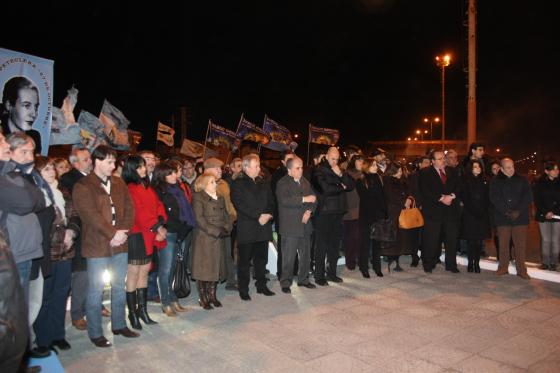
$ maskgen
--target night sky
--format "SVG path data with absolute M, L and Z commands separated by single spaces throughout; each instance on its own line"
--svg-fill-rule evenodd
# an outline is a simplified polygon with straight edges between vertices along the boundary
M 72 1 L 42 2 L 41 8 L 33 8 L 29 4 L 2 6 L 4 33 L 0 46 L 55 60 L 55 105 L 60 106 L 67 90 L 74 83 L 80 92 L 76 115 L 81 108 L 97 115 L 105 98 L 122 110 L 132 122 L 131 128 L 145 133 L 141 148 L 153 148 L 157 120 L 168 123 L 181 105 L 188 106 L 191 125 L 187 130 L 187 137 L 197 140 L 203 140 L 208 118 L 235 131 L 241 112 L 252 122 L 261 125 L 265 113 L 294 132 L 306 134 L 308 124 L 341 129 L 341 143 L 364 145 L 366 140 L 403 140 L 422 125 L 422 117 L 440 113 L 440 73 L 433 58 L 444 51 L 453 55 L 452 65 L 446 70 L 447 138 L 466 138 L 466 61 L 467 55 L 466 0 L 435 0 L 429 1 L 367 0 L 261 1 L 152 2 L 149 7 L 139 7 L 135 2 L 97 1 L 87 5 Z M 558 83 L 558 32 L 551 2 L 539 1 L 525 2 L 495 0 L 478 2 L 478 119 L 479 137 L 490 144 L 501 146 L 512 155 L 521 156 L 534 150 L 549 152 L 558 147 L 559 96 Z

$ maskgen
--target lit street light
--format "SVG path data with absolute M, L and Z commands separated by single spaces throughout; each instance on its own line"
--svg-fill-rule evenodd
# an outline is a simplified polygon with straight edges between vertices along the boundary
M 441 111 L 442 123 L 442 150 L 444 149 L 445 145 L 444 146 L 445 140 L 445 67 L 449 66 L 451 58 L 450 55 L 447 54 L 442 57 L 436 55 L 436 63 L 438 67 L 441 67 L 441 74 L 442 96 L 442 107 Z
M 440 118 L 438 117 L 429 117 L 431 118 L 426 117 L 423 120 L 426 125 L 429 121 L 430 125 L 430 140 L 433 140 L 433 123 L 435 122 L 436 124 L 440 122 Z

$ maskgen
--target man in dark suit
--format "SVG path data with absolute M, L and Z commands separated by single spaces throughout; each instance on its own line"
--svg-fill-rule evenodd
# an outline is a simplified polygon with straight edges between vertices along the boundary
M 460 221 L 460 208 L 458 198 L 460 187 L 460 181 L 455 169 L 445 166 L 445 157 L 443 151 L 435 151 L 431 153 L 432 166 L 419 171 L 419 188 L 422 204 L 422 212 L 424 216 L 425 224 L 423 230 L 423 245 L 422 260 L 425 272 L 430 274 L 435 267 L 439 250 L 440 238 L 443 233 L 445 249 L 445 262 L 446 270 L 454 273 L 458 273 L 456 261 L 456 250 Z
M 86 259 L 81 256 L 81 240 L 77 240 L 74 244 L 75 255 L 72 261 L 71 296 L 71 311 L 72 325 L 79 330 L 87 330 L 87 322 L 85 318 L 87 289 L 87 270 Z M 72 194 L 75 184 L 81 179 L 86 176 L 91 172 L 92 166 L 91 154 L 87 149 L 76 147 L 72 151 L 69 157 L 69 161 L 73 168 L 62 176 L 60 182 L 61 188 Z
M 270 186 L 265 180 L 259 177 L 260 169 L 260 157 L 254 153 L 244 156 L 242 164 L 243 172 L 233 182 L 231 188 L 231 199 L 237 212 L 238 272 L 238 287 L 241 300 L 250 301 L 249 291 L 250 271 L 250 262 L 253 261 L 257 292 L 266 296 L 276 295 L 266 285 L 267 280 L 265 276 L 265 272 L 268 254 L 268 244 L 272 239 L 272 226 L 271 222 L 273 217 L 274 202 Z
M 335 273 L 339 256 L 339 247 L 341 235 L 342 218 L 348 207 L 345 193 L 354 189 L 355 183 L 351 176 L 341 170 L 339 166 L 340 153 L 336 147 L 330 147 L 325 158 L 316 169 L 314 173 L 312 184 L 319 197 L 316 220 L 316 236 L 315 269 L 315 283 L 321 286 L 328 286 L 327 280 L 339 283 L 344 281 Z M 325 279 L 325 255 L 328 260 L 327 276 Z
M 303 162 L 299 157 L 289 159 L 286 163 L 287 175 L 278 181 L 276 189 L 278 212 L 280 223 L 280 233 L 282 237 L 282 261 L 284 266 L 280 282 L 283 293 L 290 293 L 290 287 L 292 283 L 294 262 L 297 254 L 300 258 L 298 273 L 298 286 L 303 286 L 309 288 L 316 288 L 309 281 L 309 259 L 310 239 L 313 228 L 310 218 L 316 205 L 316 198 L 308 180 L 302 177 L 303 171 Z

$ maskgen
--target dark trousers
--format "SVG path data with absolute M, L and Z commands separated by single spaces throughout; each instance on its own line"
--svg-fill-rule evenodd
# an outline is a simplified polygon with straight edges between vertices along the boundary
M 427 220 L 423 228 L 423 241 L 422 262 L 425 269 L 430 270 L 434 268 L 437 262 L 439 252 L 441 252 L 440 239 L 443 235 L 443 240 L 445 248 L 445 265 L 448 270 L 456 268 L 456 252 L 457 240 L 459 229 L 459 223 L 454 221 L 436 222 Z
M 310 236 L 300 237 L 296 237 L 284 236 L 282 242 L 283 247 L 282 252 L 284 267 L 282 271 L 282 276 L 280 282 L 282 287 L 290 287 L 292 283 L 294 266 L 298 253 L 302 260 L 299 265 L 298 284 L 309 284 L 309 260 L 304 260 L 304 258 L 309 258 Z
M 360 227 L 360 231 L 361 241 L 359 257 L 359 268 L 361 272 L 367 272 L 369 267 L 368 260 L 371 254 L 372 267 L 374 271 L 381 271 L 380 249 L 380 245 L 378 241 L 372 240 L 370 238 L 370 225 L 361 222 Z
M 44 279 L 42 305 L 36 320 L 33 325 L 36 336 L 37 345 L 43 347 L 47 347 L 51 345 L 53 341 L 60 340 L 65 338 L 65 329 L 64 325 L 66 310 L 66 302 L 70 291 L 71 275 L 71 260 L 52 262 L 52 271 L 50 276 Z
M 345 257 L 346 267 L 349 269 L 355 269 L 358 259 L 360 251 L 361 245 L 360 226 L 358 220 L 343 221 L 344 229 L 344 241 Z
M 327 274 L 330 276 L 336 276 L 336 268 L 339 256 L 339 247 L 341 236 L 342 215 L 338 214 L 324 214 L 316 217 L 316 222 L 317 224 L 315 232 L 316 245 L 315 256 L 315 279 L 325 279 L 325 257 L 327 258 L 328 264 Z
M 480 260 L 483 242 L 482 240 L 467 240 L 467 251 L 468 259 L 469 263 L 473 263 L 478 264 Z
M 266 285 L 265 271 L 268 257 L 268 241 L 261 241 L 247 244 L 238 244 L 238 288 L 240 293 L 248 293 L 250 278 L 250 268 L 251 258 L 253 263 L 254 273 L 256 280 L 255 286 L 260 289 Z

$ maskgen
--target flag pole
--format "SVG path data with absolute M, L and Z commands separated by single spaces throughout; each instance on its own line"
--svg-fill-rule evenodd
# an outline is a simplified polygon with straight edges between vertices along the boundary
M 207 139 L 211 123 L 211 119 L 209 119 L 208 124 L 206 135 L 204 143 L 203 157 L 203 161 L 205 159 L 205 155 L 207 146 Z
M 308 128 L 308 139 L 307 154 L 307 158 L 306 162 L 309 167 L 309 163 L 310 147 L 310 139 L 311 141 L 310 131 L 311 123 L 309 123 Z

